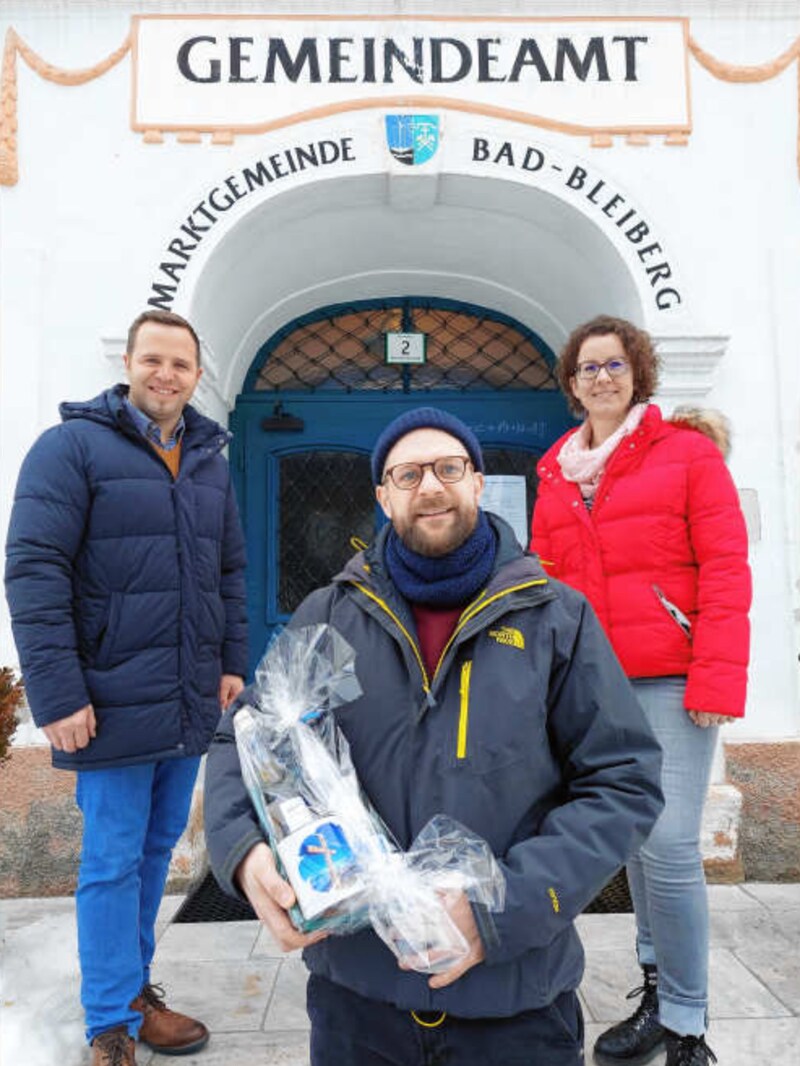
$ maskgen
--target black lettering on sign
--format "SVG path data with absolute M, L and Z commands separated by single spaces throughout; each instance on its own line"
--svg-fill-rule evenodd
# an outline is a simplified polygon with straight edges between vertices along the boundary
M 587 171 L 579 166 L 575 166 L 572 172 L 566 182 L 567 186 L 572 189 L 582 189 L 587 175 Z
M 462 42 L 454 38 L 431 38 L 430 43 L 431 69 L 431 75 L 430 79 L 432 83 L 448 83 L 463 80 L 471 70 L 472 62 L 472 55 L 470 49 Z
M 489 157 L 489 152 L 488 141 L 482 138 L 473 138 L 473 161 L 486 161 Z
M 477 42 L 478 54 L 478 83 L 503 82 L 507 79 L 505 75 L 493 76 L 491 72 L 491 66 L 497 64 L 500 57 L 492 52 L 492 46 L 500 44 L 500 38 L 479 38 Z
M 645 44 L 649 42 L 649 37 L 632 36 L 616 36 L 612 38 L 612 43 L 623 43 L 625 52 L 625 80 L 629 82 L 638 80 L 637 65 L 636 45 L 641 43 Z
M 528 145 L 522 164 L 522 168 L 528 171 L 535 172 L 543 167 L 545 160 L 544 154 L 538 149 Z
M 347 46 L 353 46 L 354 38 L 330 38 L 329 43 L 329 82 L 334 83 L 350 83 L 358 81 L 358 73 L 353 73 L 349 75 L 345 74 L 343 68 L 352 61 L 352 56 L 347 53 Z
M 326 139 L 286 148 L 269 156 L 266 160 L 260 159 L 225 178 L 223 182 L 211 188 L 205 198 L 197 204 L 178 228 L 179 233 L 168 242 L 167 249 L 170 255 L 159 264 L 156 280 L 152 284 L 148 304 L 168 311 L 176 298 L 182 275 L 205 236 L 219 220 L 218 216 L 231 210 L 237 203 L 254 191 L 311 167 L 328 166 L 338 162 L 353 162 L 356 158 L 353 138 L 348 136 L 335 139 Z
M 583 58 L 579 57 L 576 47 L 570 38 L 558 38 L 555 68 L 555 81 L 564 82 L 564 64 L 567 59 L 579 81 L 585 82 L 594 64 L 597 68 L 597 82 L 606 82 L 610 81 L 603 37 L 593 37 L 589 40 Z
M 681 298 L 679 292 L 673 288 L 666 288 L 659 291 L 656 295 L 656 304 L 659 309 L 664 310 L 681 303 Z
M 638 250 L 637 254 L 640 260 L 643 262 L 653 254 L 663 251 L 662 250 L 661 245 L 657 241 Z
M 187 269 L 187 262 L 162 262 L 159 266 L 159 270 L 168 277 L 177 286 L 181 279 L 177 272 Z
M 251 57 L 242 52 L 242 44 L 253 44 L 253 37 L 231 37 L 229 40 L 230 82 L 234 83 L 251 82 L 256 82 L 258 79 L 256 73 L 249 77 L 242 77 L 242 63 L 249 63 Z
M 597 204 L 598 202 L 596 195 L 605 185 L 605 181 L 599 180 L 593 187 L 590 192 L 587 193 L 587 197 L 592 203 Z
M 633 243 L 638 243 L 650 232 L 650 228 L 644 221 L 639 221 L 637 224 L 626 231 L 626 237 Z
M 304 38 L 301 42 L 295 57 L 290 56 L 288 48 L 282 38 L 270 38 L 269 42 L 265 75 L 263 81 L 267 83 L 275 83 L 276 65 L 280 65 L 284 75 L 290 82 L 295 83 L 299 80 L 304 68 L 308 65 L 308 79 L 311 84 L 317 84 L 321 82 L 320 68 L 316 38 Z
M 218 187 L 214 187 L 209 193 L 207 198 L 210 205 L 217 211 L 221 213 L 229 209 L 235 201 L 233 197 L 227 193 L 222 193 Z
M 210 36 L 199 36 L 186 40 L 180 47 L 177 54 L 177 60 L 178 68 L 183 77 L 192 82 L 199 83 L 216 83 L 220 81 L 221 65 L 219 59 L 211 59 L 206 62 L 201 75 L 191 64 L 192 53 L 196 46 L 203 43 L 217 44 L 217 38 Z
M 504 142 L 493 161 L 496 165 L 502 161 L 512 168 L 515 164 L 510 142 Z
M 575 194 L 596 207 L 601 225 L 608 227 L 607 219 L 611 219 L 614 226 L 622 231 L 630 244 L 635 246 L 637 258 L 644 265 L 644 275 L 653 291 L 657 309 L 666 310 L 681 303 L 681 296 L 678 289 L 661 287 L 661 283 L 673 278 L 672 268 L 664 256 L 661 244 L 652 238 L 650 225 L 638 215 L 634 207 L 623 210 L 626 198 L 609 187 L 607 181 L 590 176 L 588 168 L 574 163 L 560 181 Z M 501 164 L 535 173 L 547 166 L 545 173 L 561 174 L 566 168 L 550 160 L 541 149 L 532 145 L 521 147 L 510 141 L 492 142 L 488 138 L 474 137 L 472 141 L 472 162 Z
M 244 179 L 248 187 L 248 192 L 251 192 L 255 186 L 262 187 L 265 181 L 270 184 L 274 179 L 267 169 L 263 161 L 259 160 L 256 164 L 254 169 L 249 167 L 244 167 L 242 173 Z
M 168 251 L 182 258 L 188 262 L 191 257 L 191 252 L 198 247 L 196 243 L 191 245 L 187 244 L 181 239 L 175 238 L 168 244 Z
M 535 38 L 530 38 L 522 41 L 518 49 L 508 80 L 512 82 L 519 82 L 522 71 L 530 65 L 535 68 L 540 80 L 544 82 L 549 82 L 553 80 Z
M 613 212 L 617 205 L 624 202 L 624 197 L 615 193 L 602 209 L 604 214 L 605 214 L 609 217 L 612 217 Z
M 148 300 L 148 305 L 154 306 L 164 310 L 170 310 L 173 301 L 177 292 L 177 285 L 165 285 L 158 283 L 154 283 L 151 287 L 154 294 Z
M 423 39 L 419 37 L 413 37 L 414 56 L 412 62 L 403 50 L 391 39 L 384 40 L 384 70 L 383 83 L 394 83 L 394 65 L 396 60 L 413 81 L 421 84 L 423 80 Z
M 182 41 L 176 53 L 177 68 L 183 78 L 195 84 L 242 84 L 258 82 L 260 73 L 265 84 L 306 82 L 312 84 L 373 83 L 431 85 L 459 82 L 471 76 L 480 84 L 552 82 L 604 83 L 612 81 L 638 83 L 647 36 L 618 35 L 610 38 L 572 34 L 541 43 L 534 37 L 479 37 L 468 41 L 457 37 L 417 36 L 411 38 L 328 36 L 323 33 L 298 40 L 266 35 L 259 37 L 198 35 Z

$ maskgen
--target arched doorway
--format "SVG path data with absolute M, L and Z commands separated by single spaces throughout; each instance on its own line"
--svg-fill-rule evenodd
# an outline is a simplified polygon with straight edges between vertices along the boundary
M 369 469 L 369 452 L 384 425 L 403 410 L 428 403 L 444 408 L 472 425 L 483 445 L 488 475 L 516 476 L 529 519 L 535 497 L 537 456 L 571 422 L 553 374 L 553 352 L 539 336 L 503 313 L 458 301 L 420 297 L 400 297 L 358 301 L 321 308 L 286 325 L 260 347 L 234 411 L 233 469 L 248 541 L 248 595 L 254 664 L 275 626 L 284 622 L 306 594 L 330 580 L 360 543 L 370 541 L 383 516 L 376 507 Z M 420 365 L 388 365 L 383 354 L 387 332 L 421 332 L 426 338 L 426 362 Z
M 489 451 L 504 451 L 498 469 L 533 468 L 535 458 L 571 421 L 551 375 L 553 356 L 575 324 L 604 310 L 645 324 L 645 300 L 650 296 L 614 226 L 605 226 L 580 202 L 560 191 L 531 186 L 516 172 L 499 170 L 488 176 L 446 171 L 434 177 L 387 175 L 377 160 L 375 172 L 310 181 L 286 192 L 270 187 L 230 226 L 212 231 L 187 274 L 184 309 L 204 339 L 205 374 L 197 394 L 205 410 L 224 421 L 230 415 L 235 437 L 230 454 L 248 539 L 252 663 L 256 661 L 272 628 L 286 617 L 305 590 L 328 580 L 350 551 L 349 533 L 365 539 L 374 517 L 369 477 L 357 477 L 382 426 L 407 405 L 433 402 L 457 414 L 475 428 Z M 405 311 L 430 314 L 466 315 L 460 335 L 442 348 L 454 354 L 451 365 L 433 378 L 435 343 L 424 371 L 419 367 L 387 388 L 382 355 L 373 345 L 387 328 L 400 329 Z M 316 330 L 315 322 L 371 307 L 389 315 L 383 325 L 369 324 L 357 360 L 348 355 L 352 329 L 322 339 L 320 361 L 324 368 L 327 356 L 342 363 L 343 372 L 302 380 L 289 361 L 273 359 L 276 347 L 297 329 Z M 502 380 L 503 362 L 487 377 L 468 364 L 462 342 L 497 340 L 479 333 L 504 323 L 531 345 L 527 365 L 544 371 L 540 379 Z M 364 501 L 348 504 L 348 537 L 337 527 L 334 555 L 329 550 L 329 512 L 345 497 L 338 491 L 323 503 L 321 485 L 361 481 Z M 429 337 L 447 326 L 411 321 Z M 277 379 L 258 376 L 271 364 L 285 376 Z M 297 495 L 304 505 L 290 499 L 290 486 L 305 486 Z M 316 569 L 299 563 L 311 554 L 319 560 Z M 292 506 L 298 506 L 296 522 L 287 521 Z M 370 374 L 365 374 L 362 359 L 372 359 Z M 319 513 L 309 520 L 314 497 Z

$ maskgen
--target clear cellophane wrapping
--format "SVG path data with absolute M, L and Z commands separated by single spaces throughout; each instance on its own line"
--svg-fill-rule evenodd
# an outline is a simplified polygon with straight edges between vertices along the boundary
M 505 880 L 486 842 L 446 815 L 437 815 L 423 828 L 407 852 L 402 851 L 360 787 L 344 735 L 336 723 L 334 710 L 361 697 L 353 649 L 332 626 L 322 625 L 283 630 L 271 643 L 233 721 L 243 778 L 282 875 L 290 881 L 298 898 L 289 915 L 302 933 L 322 929 L 333 934 L 350 934 L 371 924 L 404 967 L 427 973 L 442 972 L 461 961 L 470 949 L 448 911 L 459 894 L 483 909 L 485 922 L 504 905 Z

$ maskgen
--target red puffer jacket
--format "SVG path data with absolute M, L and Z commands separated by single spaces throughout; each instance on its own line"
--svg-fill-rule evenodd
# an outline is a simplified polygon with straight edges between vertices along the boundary
M 664 421 L 657 406 L 650 404 L 638 428 L 612 454 L 589 512 L 576 484 L 564 480 L 557 457 L 568 433 L 553 445 L 537 466 L 540 480 L 533 521 L 531 546 L 550 574 L 583 592 L 593 605 L 629 678 L 687 675 L 685 708 L 736 717 L 744 715 L 749 641 L 748 612 L 751 596 L 746 530 L 736 490 L 718 447 L 701 432 Z

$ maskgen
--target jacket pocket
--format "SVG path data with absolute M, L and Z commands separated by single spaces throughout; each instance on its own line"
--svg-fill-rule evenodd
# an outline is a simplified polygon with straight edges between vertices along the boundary
M 690 619 L 673 603 L 666 597 L 661 589 L 657 585 L 653 584 L 652 588 L 661 605 L 669 616 L 681 630 L 690 642 L 692 638 L 692 627 Z
M 109 663 L 116 640 L 120 617 L 122 596 L 112 593 L 105 623 L 98 635 L 93 665 L 99 669 L 105 668 Z
M 108 619 L 110 608 L 110 599 L 97 600 L 82 597 L 79 593 L 75 600 L 75 614 L 78 650 L 82 663 L 89 666 L 93 665 L 108 625 Z
M 463 662 L 461 669 L 459 695 L 460 693 L 460 705 L 456 746 L 456 760 L 462 760 L 466 758 L 469 717 L 469 703 L 472 660 Z

